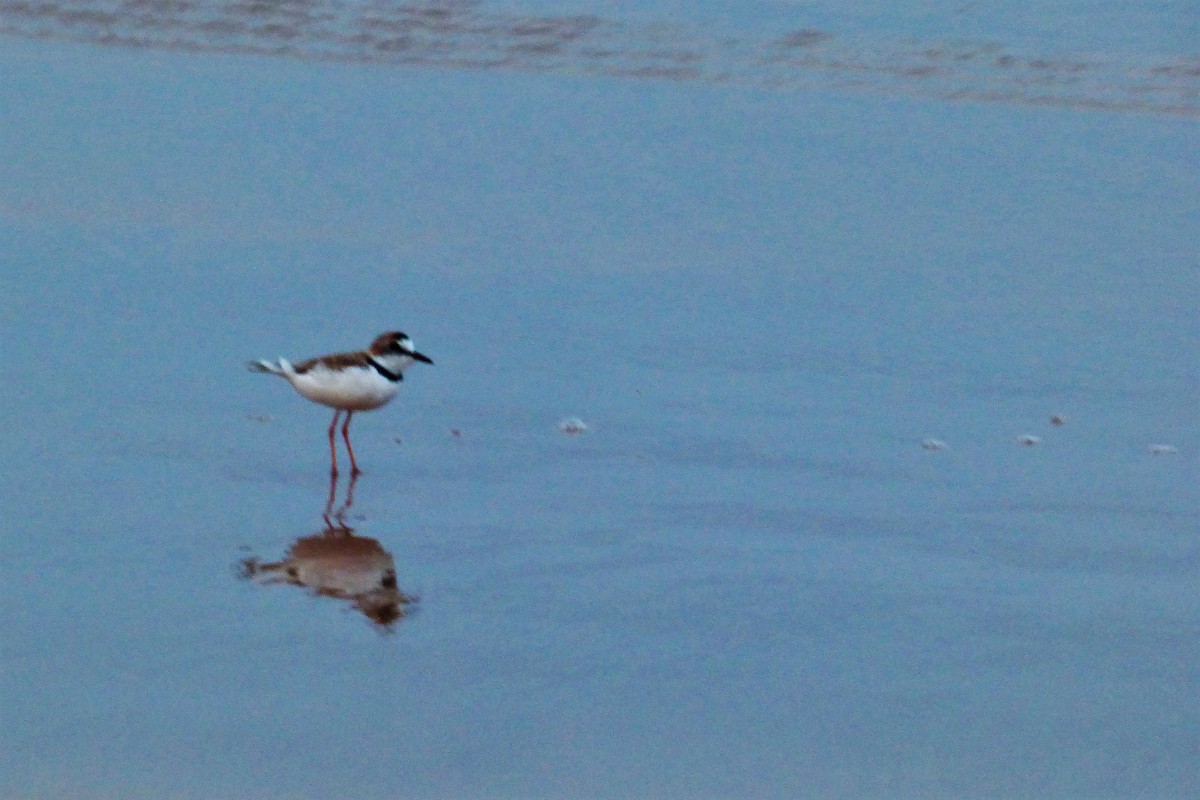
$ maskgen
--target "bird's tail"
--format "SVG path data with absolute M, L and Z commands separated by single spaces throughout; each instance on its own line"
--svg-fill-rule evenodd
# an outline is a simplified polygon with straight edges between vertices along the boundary
M 272 362 L 262 359 L 248 362 L 247 363 L 247 369 L 252 372 L 287 376 L 292 370 L 291 365 L 286 359 L 280 359 L 279 362 Z

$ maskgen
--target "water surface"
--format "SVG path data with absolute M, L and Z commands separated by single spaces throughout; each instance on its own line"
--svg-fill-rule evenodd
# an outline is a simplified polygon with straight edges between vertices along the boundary
M 0 542 L 0 797 L 507 797 L 1188 798 L 1200 789 L 1197 573 L 1197 226 L 1200 210 L 1194 113 L 1126 107 L 1124 78 L 1100 81 L 1105 103 L 952 102 L 906 78 L 857 89 L 825 77 L 781 86 L 724 39 L 829 30 L 831 48 L 853 33 L 880 42 L 987 38 L 948 19 L 867 14 L 851 32 L 842 11 L 780 27 L 792 6 L 760 4 L 745 18 L 720 5 L 574 5 L 452 4 L 449 18 L 471 22 L 592 13 L 616 44 L 701 38 L 707 54 L 693 78 L 639 81 L 594 68 L 578 54 L 528 56 L 539 68 L 256 55 L 197 36 L 180 44 L 100 46 L 104 31 L 150 36 L 124 4 L 113 21 L 79 22 L 9 2 L 4 23 L 41 26 L 0 40 L 0 316 L 4 326 L 0 493 L 8 522 Z M 242 362 L 355 348 L 392 327 L 405 330 L 438 365 L 410 371 L 396 404 L 355 419 L 355 447 L 365 470 L 341 519 L 328 522 L 327 414 Z M 382 624 L 336 592 L 247 579 L 245 567 L 303 556 L 333 528 L 353 530 L 353 577 L 393 572 L 406 612 Z M 1190 55 L 1169 33 L 1195 27 L 1186 7 L 1157 4 L 1092 29 L 1115 73 Z M 1076 5 L 1010 28 L 982 26 L 1021 51 L 1062 57 L 1088 37 L 1054 43 L 1048 32 L 1074 27 Z M 234 7 L 157 3 L 145 11 L 169 20 Z M 508 47 L 512 30 L 482 35 L 482 49 Z M 557 423 L 576 415 L 590 428 L 564 436 Z M 451 60 L 476 46 L 450 31 Z M 1186 78 L 1169 106 L 1194 104 Z M 718 78 L 717 62 L 751 79 Z M 327 47 L 320 35 L 288 47 Z

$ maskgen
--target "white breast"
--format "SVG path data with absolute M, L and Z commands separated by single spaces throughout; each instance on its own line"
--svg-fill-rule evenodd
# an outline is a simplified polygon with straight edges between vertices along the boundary
M 318 364 L 304 374 L 294 374 L 287 376 L 298 393 L 315 402 L 334 408 L 351 411 L 361 411 L 375 409 L 389 402 L 397 393 L 400 383 L 387 380 L 374 369 L 356 367 L 332 371 Z

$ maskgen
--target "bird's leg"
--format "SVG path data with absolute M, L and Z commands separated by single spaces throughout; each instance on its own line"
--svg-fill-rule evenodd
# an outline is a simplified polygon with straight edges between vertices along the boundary
M 336 410 L 328 432 L 331 456 L 331 476 L 335 478 L 338 474 L 335 440 L 334 437 L 337 424 L 342 410 Z
M 353 413 L 353 411 L 348 411 L 342 430 L 343 437 L 348 451 L 352 469 L 351 470 L 352 477 L 362 473 L 358 467 L 356 461 L 349 438 L 348 431 Z

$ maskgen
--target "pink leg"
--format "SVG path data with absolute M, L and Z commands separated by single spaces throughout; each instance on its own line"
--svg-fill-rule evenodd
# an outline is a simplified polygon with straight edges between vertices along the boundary
M 338 473 L 336 451 L 334 436 L 336 428 L 341 412 L 340 410 L 336 410 L 328 432 L 331 456 L 331 476 L 336 477 Z
M 348 451 L 352 468 L 351 475 L 356 476 L 362 472 L 358 467 L 356 461 L 349 438 L 348 431 L 353 413 L 353 411 L 348 411 L 342 430 L 343 437 Z

